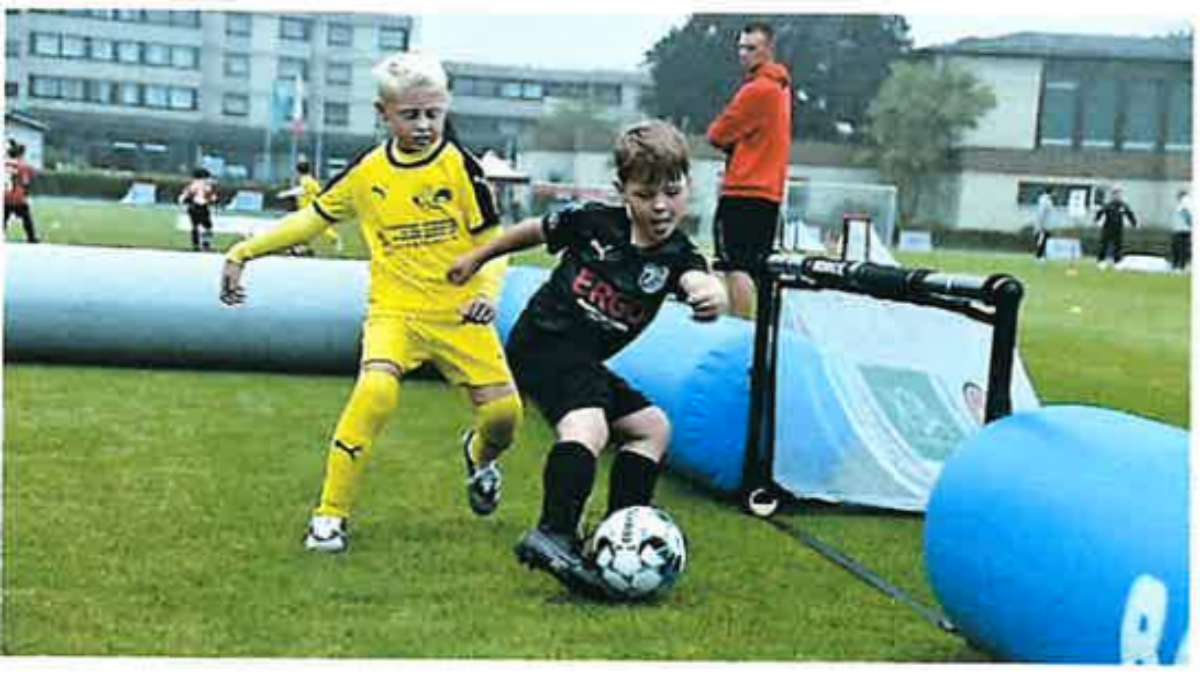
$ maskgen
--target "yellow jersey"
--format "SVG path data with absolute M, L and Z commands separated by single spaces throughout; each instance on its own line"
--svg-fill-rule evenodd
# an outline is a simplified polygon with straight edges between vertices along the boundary
M 401 153 L 392 138 L 362 155 L 333 178 L 312 204 L 315 211 L 330 224 L 356 219 L 370 252 L 370 288 L 367 311 L 373 315 L 404 314 L 458 321 L 460 309 L 473 298 L 487 294 L 486 280 L 479 274 L 462 287 L 449 284 L 445 273 L 458 258 L 485 242 L 480 235 L 495 235 L 490 229 L 499 223 L 493 197 L 478 161 L 455 141 L 446 139 L 420 156 Z
M 297 196 L 297 210 L 302 210 L 312 204 L 321 191 L 320 183 L 316 179 L 309 175 L 302 175 L 299 180 L 299 186 L 302 190 Z

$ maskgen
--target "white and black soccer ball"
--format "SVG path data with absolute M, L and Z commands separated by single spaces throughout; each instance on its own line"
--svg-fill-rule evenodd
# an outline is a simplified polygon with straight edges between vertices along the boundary
M 628 600 L 643 599 L 665 592 L 677 582 L 686 567 L 686 543 L 683 533 L 668 514 L 660 509 L 648 506 L 634 506 L 614 512 L 599 525 L 593 535 L 590 548 L 593 560 L 606 586 L 615 597 Z

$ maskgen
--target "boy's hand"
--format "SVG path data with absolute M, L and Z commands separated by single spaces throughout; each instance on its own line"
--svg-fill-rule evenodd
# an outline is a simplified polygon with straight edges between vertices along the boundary
M 488 324 L 495 319 L 497 312 L 494 303 L 488 298 L 481 296 L 474 299 L 463 308 L 461 312 L 462 318 L 464 323 Z
M 458 259 L 452 266 L 447 273 L 446 278 L 452 284 L 461 286 L 467 282 L 479 269 L 479 264 L 475 257 L 470 254 L 466 254 Z
M 698 321 L 713 321 L 721 314 L 724 294 L 718 289 L 707 285 L 690 293 L 685 301 L 692 309 L 692 319 Z
M 238 306 L 244 303 L 246 295 L 244 287 L 240 284 L 240 280 L 244 267 L 243 263 L 226 260 L 222 269 L 220 297 L 221 302 L 230 306 Z

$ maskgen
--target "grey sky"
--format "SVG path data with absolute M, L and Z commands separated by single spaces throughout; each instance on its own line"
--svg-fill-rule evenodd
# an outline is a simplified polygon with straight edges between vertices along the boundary
M 674 25 L 682 25 L 685 14 L 621 14 L 599 15 L 459 13 L 422 15 L 414 46 L 435 52 L 444 59 L 500 64 L 573 69 L 634 69 L 642 60 L 645 52 Z M 1036 31 L 1139 35 L 1159 34 L 1188 27 L 1189 21 L 1183 10 L 1158 10 L 1155 16 L 1079 15 L 959 15 L 906 12 L 916 46 L 943 43 L 970 36 L 985 37 L 1020 31 Z

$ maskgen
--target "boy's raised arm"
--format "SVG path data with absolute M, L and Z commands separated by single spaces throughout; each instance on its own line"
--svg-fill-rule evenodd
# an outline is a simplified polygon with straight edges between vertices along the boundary
M 496 257 L 535 246 L 545 241 L 541 218 L 528 218 L 508 228 L 499 236 L 485 243 L 457 260 L 447 273 L 447 280 L 456 285 L 464 284 L 485 264 Z

